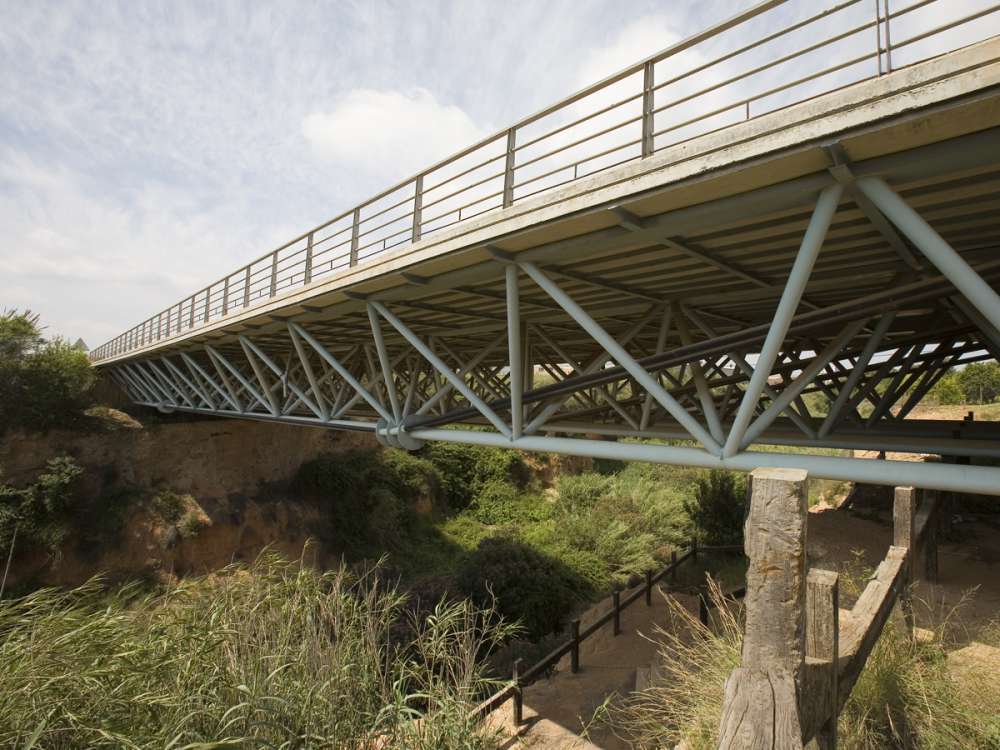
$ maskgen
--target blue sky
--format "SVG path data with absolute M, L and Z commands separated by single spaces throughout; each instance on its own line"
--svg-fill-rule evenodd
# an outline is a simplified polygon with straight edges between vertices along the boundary
M 42 314 L 50 331 L 97 345 L 225 273 L 453 151 L 751 4 L 727 1 L 571 0 L 375 2 L 133 2 L 4 2 L 0 12 L 0 308 L 29 308 Z M 980 0 L 946 0 L 949 6 L 976 4 Z

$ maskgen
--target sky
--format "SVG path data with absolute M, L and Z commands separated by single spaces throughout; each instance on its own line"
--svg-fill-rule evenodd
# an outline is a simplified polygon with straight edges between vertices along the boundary
M 0 310 L 29 308 L 42 315 L 48 333 L 99 344 L 209 282 L 442 157 L 751 4 L 722 0 L 512 0 L 280 2 L 144 2 L 36 2 L 0 2 Z

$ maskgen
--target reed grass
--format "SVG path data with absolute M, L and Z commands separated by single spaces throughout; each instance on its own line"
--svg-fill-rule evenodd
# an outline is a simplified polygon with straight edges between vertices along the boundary
M 483 657 L 512 633 L 492 608 L 478 609 L 467 603 L 441 603 L 421 622 L 408 612 L 405 596 L 371 570 L 355 573 L 344 566 L 322 574 L 299 562 L 290 563 L 269 552 L 249 566 L 233 565 L 210 577 L 187 580 L 162 593 L 146 595 L 133 585 L 108 592 L 98 579 L 70 591 L 47 589 L 0 603 L 0 746 L 24 748 L 169 748 L 179 750 L 218 748 L 477 749 L 496 746 L 493 739 L 468 718 L 469 710 L 490 685 L 483 672 Z

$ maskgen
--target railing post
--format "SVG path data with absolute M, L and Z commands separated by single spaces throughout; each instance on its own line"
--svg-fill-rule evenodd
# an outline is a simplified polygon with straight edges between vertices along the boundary
M 349 264 L 352 267 L 358 264 L 360 226 L 360 207 L 354 209 L 353 215 Z
M 806 657 L 824 662 L 829 665 L 819 677 L 822 682 L 815 690 L 803 691 L 800 697 L 808 704 L 802 707 L 801 715 L 820 717 L 821 723 L 815 736 L 816 750 L 835 750 L 837 745 L 837 725 L 839 702 L 838 666 L 839 658 L 839 581 L 837 573 L 828 570 L 812 569 L 807 573 L 806 607 Z
M 938 530 L 943 499 L 938 490 L 925 491 L 925 503 L 933 504 L 927 522 L 922 543 L 924 556 L 924 576 L 926 581 L 933 584 L 938 583 Z
M 502 207 L 506 208 L 513 204 L 514 181 L 515 171 L 515 144 L 516 132 L 514 128 L 510 128 L 507 132 L 507 138 L 503 188 Z
M 413 243 L 419 242 L 421 235 L 423 185 L 423 174 L 417 176 L 414 188 L 414 205 L 412 221 L 412 233 L 411 238 Z
M 900 605 L 908 631 L 912 635 L 914 631 L 914 615 L 910 589 L 915 579 L 916 563 L 915 532 L 916 489 L 912 487 L 895 487 L 893 513 L 893 546 L 908 549 L 901 593 L 900 594 Z
M 228 303 L 230 280 L 229 282 L 230 277 L 228 275 L 224 280 L 223 288 L 222 307 L 222 316 L 228 315 Z
M 580 665 L 579 651 L 580 647 L 580 619 L 575 619 L 570 623 L 571 629 L 571 648 L 570 652 L 571 660 L 571 672 L 574 674 L 579 673 Z
M 278 260 L 278 252 L 276 251 L 272 254 L 271 273 L 270 278 L 269 297 L 273 298 L 276 294 L 277 288 Z
M 312 279 L 312 269 L 313 251 L 314 233 L 310 232 L 307 238 L 307 243 L 305 256 L 304 285 L 308 285 Z
M 514 661 L 512 678 L 513 686 L 513 694 L 512 717 L 514 726 L 516 727 L 521 725 L 523 718 L 523 694 L 520 682 L 520 675 L 522 659 L 518 658 Z
M 205 297 L 204 310 L 203 323 L 208 323 L 210 316 L 211 286 L 205 289 Z
M 166 311 L 166 315 L 165 338 L 170 336 L 170 311 L 169 307 Z M 163 314 L 162 311 L 160 314 L 161 318 Z
M 652 572 L 648 570 L 645 573 L 645 601 L 647 606 L 651 606 L 652 602 L 652 590 L 653 586 L 652 577 Z
M 655 98 L 653 89 L 654 83 L 654 64 L 651 60 L 644 64 L 643 74 L 642 123 L 641 157 L 645 158 L 653 154 L 654 148 L 654 102 Z
M 244 308 L 249 307 L 250 297 L 251 273 L 251 267 L 249 264 L 245 270 L 243 305 Z
M 620 592 L 616 589 L 612 594 L 613 616 L 613 635 L 617 636 L 621 633 L 620 616 L 621 609 L 620 604 Z
M 189 329 L 194 327 L 195 307 L 195 295 L 192 295 L 190 299 L 189 320 Z

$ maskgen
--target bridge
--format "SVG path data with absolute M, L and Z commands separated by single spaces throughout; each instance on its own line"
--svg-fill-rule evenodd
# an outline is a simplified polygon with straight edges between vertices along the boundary
M 1000 356 L 1000 3 L 846 0 L 831 3 L 767 0 L 512 125 L 214 281 L 92 351 L 92 360 L 140 404 L 167 410 L 373 432 L 383 444 L 412 449 L 432 440 L 739 470 L 781 466 L 835 479 L 996 494 L 1000 468 L 977 464 L 1000 458 L 1000 424 L 906 418 L 951 366 Z M 853 457 L 853 449 L 942 455 L 942 462 L 873 461 Z

